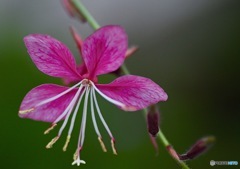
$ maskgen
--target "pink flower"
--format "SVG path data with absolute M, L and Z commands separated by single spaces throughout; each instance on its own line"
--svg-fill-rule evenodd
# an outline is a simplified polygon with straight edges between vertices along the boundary
M 114 144 L 115 140 L 110 130 L 103 117 L 97 101 L 96 93 L 108 101 L 114 104 L 121 109 L 127 111 L 136 111 L 158 102 L 167 100 L 167 95 L 160 86 L 159 86 L 150 79 L 138 76 L 130 75 L 121 76 L 108 84 L 98 84 L 97 76 L 109 73 L 114 71 L 120 67 L 124 61 L 127 48 L 127 35 L 121 27 L 117 26 L 106 26 L 101 28 L 88 37 L 85 41 L 80 44 L 83 64 L 77 67 L 73 56 L 67 47 L 61 42 L 47 35 L 34 34 L 26 36 L 24 40 L 26 46 L 29 54 L 32 60 L 40 71 L 51 76 L 63 78 L 67 81 L 77 83 L 71 87 L 66 87 L 53 84 L 44 84 L 36 87 L 29 92 L 22 101 L 19 112 L 19 117 L 52 123 L 51 127 L 44 132 L 46 134 L 55 127 L 59 121 L 64 120 L 57 136 L 49 142 L 46 148 L 51 148 L 55 142 L 59 139 L 71 115 L 71 120 L 67 138 L 63 150 L 66 151 L 74 127 L 75 119 L 81 103 L 83 104 L 82 119 L 77 149 L 74 155 L 74 164 L 86 163 L 80 157 L 80 152 L 84 142 L 88 104 L 90 103 L 90 110 L 94 127 L 103 150 L 106 151 L 101 135 L 99 131 L 95 117 L 95 113 L 98 115 L 110 137 L 114 155 L 117 154 Z

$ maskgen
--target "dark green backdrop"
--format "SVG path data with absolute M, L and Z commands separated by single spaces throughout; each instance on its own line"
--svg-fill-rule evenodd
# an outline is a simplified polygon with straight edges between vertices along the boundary
M 239 60 L 240 52 L 239 42 L 240 38 L 240 5 L 238 0 L 220 1 L 214 5 L 204 8 L 194 15 L 189 14 L 169 25 L 167 19 L 161 22 L 161 2 L 158 10 L 152 12 L 151 8 L 156 1 L 149 1 L 149 7 L 144 4 L 147 10 L 142 13 L 133 12 L 144 2 L 139 2 L 135 7 L 133 2 L 122 1 L 127 5 L 128 16 L 133 20 L 121 18 L 121 11 L 113 4 L 118 2 L 104 0 L 91 2 L 87 5 L 102 25 L 111 24 L 121 24 L 129 34 L 130 43 L 140 45 L 140 51 L 125 62 L 133 74 L 149 77 L 162 86 L 169 95 L 169 101 L 159 104 L 161 111 L 161 128 L 176 150 L 182 153 L 199 138 L 210 134 L 216 136 L 217 140 L 215 146 L 206 154 L 188 163 L 194 169 L 210 168 L 209 160 L 235 160 L 240 162 L 239 153 L 240 134 L 239 136 L 240 100 L 240 64 Z M 49 135 L 44 136 L 43 131 L 50 125 L 43 123 L 19 118 L 17 114 L 19 106 L 25 94 L 35 86 L 45 83 L 62 83 L 59 79 L 51 78 L 38 71 L 30 59 L 22 40 L 25 35 L 32 33 L 47 33 L 66 43 L 73 51 L 76 57 L 78 57 L 74 44 L 68 31 L 68 24 L 74 24 L 80 33 L 85 37 L 91 32 L 91 28 L 71 20 L 65 13 L 58 1 L 50 2 L 46 1 L 37 2 L 19 1 L 1 1 L 0 34 L 0 125 L 0 168 L 21 169 L 76 168 L 76 166 L 71 166 L 72 156 L 75 150 L 78 133 L 77 129 L 67 152 L 63 153 L 61 149 L 65 141 L 64 137 L 50 150 L 46 150 L 45 145 L 57 134 L 57 129 Z M 118 156 L 112 155 L 107 135 L 103 131 L 109 152 L 103 153 L 99 145 L 90 120 L 88 121 L 86 139 L 82 156 L 87 163 L 80 168 L 143 169 L 147 168 L 156 169 L 170 169 L 179 168 L 160 143 L 159 156 L 156 156 L 146 131 L 145 120 L 141 112 L 130 113 L 121 111 L 107 102 L 101 100 L 100 103 L 105 117 L 117 140 Z M 164 15 L 177 17 L 178 10 L 190 4 L 184 0 L 182 6 L 176 7 L 176 13 L 164 13 Z M 114 77 L 105 75 L 101 80 L 108 82 Z M 106 7 L 108 3 L 114 6 L 107 11 L 102 9 L 102 6 Z M 220 168 L 238 168 L 233 166 L 223 166 Z M 155 21 L 156 25 L 152 27 L 148 26 Z M 104 4 L 97 9 L 98 4 Z

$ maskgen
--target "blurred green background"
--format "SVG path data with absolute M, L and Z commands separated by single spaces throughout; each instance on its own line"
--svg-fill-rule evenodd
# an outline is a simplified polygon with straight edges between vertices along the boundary
M 209 152 L 188 163 L 190 167 L 195 169 L 212 168 L 209 164 L 210 160 L 223 161 L 230 161 L 234 160 L 240 162 L 239 151 L 240 137 L 239 133 L 240 91 L 240 64 L 239 60 L 240 52 L 240 0 L 201 0 L 197 1 L 181 0 L 155 0 L 145 1 L 133 0 L 129 1 L 96 0 L 88 1 L 83 1 L 101 25 L 114 24 L 120 24 L 125 28 L 129 36 L 129 44 L 137 44 L 140 48 L 139 52 L 126 61 L 129 70 L 134 74 L 149 77 L 162 86 L 169 95 L 169 101 L 159 104 L 161 111 L 161 128 L 178 153 L 183 153 L 200 137 L 213 134 L 217 139 L 216 143 Z M 83 37 L 88 36 L 93 30 L 86 24 L 81 24 L 67 16 L 59 0 L 52 1 L 0 0 L 0 75 L 1 79 L 0 94 L 0 131 L 1 135 L 0 144 L 0 168 L 32 169 L 55 168 L 63 169 L 70 168 L 77 168 L 77 166 L 71 166 L 72 155 L 75 151 L 79 128 L 75 128 L 75 133 L 67 152 L 62 153 L 62 146 L 65 141 L 64 137 L 57 142 L 52 150 L 46 150 L 45 145 L 57 134 L 58 128 L 46 137 L 43 132 L 50 124 L 18 118 L 17 114 L 20 103 L 27 92 L 35 86 L 45 83 L 54 83 L 61 84 L 61 80 L 50 77 L 38 71 L 28 55 L 22 40 L 25 35 L 32 33 L 43 33 L 48 34 L 62 41 L 71 49 L 78 60 L 78 54 L 73 41 L 68 30 L 68 25 L 74 25 Z M 117 169 L 130 168 L 143 169 L 147 168 L 156 169 L 171 169 L 180 168 L 168 154 L 159 141 L 159 155 L 155 157 L 155 152 L 148 136 L 145 120 L 141 112 L 132 113 L 120 111 L 114 106 L 101 99 L 100 103 L 103 113 L 117 141 L 118 156 L 113 155 L 110 148 L 110 143 L 103 127 L 101 127 L 109 153 L 102 152 L 93 129 L 92 122 L 88 119 L 85 144 L 81 156 L 88 163 L 80 168 L 113 168 Z M 105 76 L 100 79 L 107 82 L 111 80 L 113 76 Z M 221 168 L 236 168 L 240 166 L 221 166 Z

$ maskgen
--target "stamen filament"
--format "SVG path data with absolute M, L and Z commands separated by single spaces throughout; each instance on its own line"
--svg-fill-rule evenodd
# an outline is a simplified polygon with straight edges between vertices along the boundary
M 86 92 L 85 98 L 84 102 L 83 113 L 82 119 L 80 132 L 79 137 L 78 146 L 82 147 L 84 142 L 85 136 L 86 121 L 87 113 L 88 98 L 89 94 L 89 87 L 87 87 Z
M 39 106 L 43 105 L 44 104 L 48 103 L 57 99 L 71 91 L 78 86 L 83 82 L 83 80 L 81 81 L 75 85 L 70 88 L 69 88 L 61 93 L 55 96 L 40 102 L 40 103 L 37 104 L 36 107 Z
M 55 124 L 54 122 L 51 126 L 51 127 L 44 131 L 45 136 L 46 134 L 50 134 L 48 133 L 56 127 L 54 126 L 57 126 L 56 122 Z
M 95 89 L 91 88 L 90 98 L 91 104 L 91 111 L 92 119 L 95 131 L 97 135 L 101 138 L 101 135 L 99 130 L 97 124 L 95 116 L 94 108 L 93 103 L 94 105 L 93 98 L 93 90 Z
M 98 135 L 98 139 L 100 144 L 103 151 L 103 152 L 107 152 L 107 150 L 105 146 L 103 140 L 102 142 L 102 137 L 98 128 L 95 116 L 94 108 L 93 95 L 93 90 L 95 89 L 91 88 L 90 98 L 91 104 L 91 111 L 92 119 L 94 127 L 95 130 L 97 135 Z
M 68 133 L 68 135 L 71 135 L 73 129 L 75 122 L 74 124 L 78 110 L 83 97 L 86 91 L 86 89 L 85 87 L 79 99 L 74 111 L 71 121 L 70 127 Z
M 59 138 L 59 136 L 57 136 L 51 140 L 46 146 L 47 150 L 48 149 L 52 148 L 53 144 L 57 143 L 56 142 Z
M 108 126 L 103 117 L 98 104 L 96 97 L 95 90 L 93 90 L 93 96 L 96 108 L 99 116 L 104 126 L 110 137 L 111 138 L 113 138 L 113 136 Z
M 127 106 L 120 102 L 113 99 L 109 97 L 103 93 L 98 89 L 97 88 L 94 84 L 94 83 L 90 81 L 95 90 L 104 98 L 108 101 L 116 105 L 124 108 L 127 107 Z
M 56 123 L 62 119 L 69 111 L 71 109 L 72 109 L 79 95 L 82 88 L 82 85 L 81 85 L 78 90 L 74 97 L 70 103 L 61 115 L 59 116 L 58 117 L 54 122 L 55 123 Z

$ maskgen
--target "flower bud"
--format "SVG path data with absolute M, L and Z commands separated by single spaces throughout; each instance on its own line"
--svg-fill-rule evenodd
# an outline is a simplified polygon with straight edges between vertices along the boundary
M 148 131 L 153 137 L 157 137 L 156 136 L 159 131 L 159 112 L 156 105 L 152 105 L 151 107 L 150 105 L 147 116 L 147 121 Z
M 80 34 L 79 36 L 78 34 L 73 26 L 71 26 L 70 29 L 71 34 L 75 42 L 80 53 L 81 55 L 82 49 L 83 41 L 81 37 L 80 38 Z
M 149 135 L 150 139 L 154 148 L 156 152 L 156 155 L 160 154 L 159 153 L 159 149 L 156 139 L 156 137 L 153 137 L 150 133 Z
M 203 153 L 214 143 L 215 139 L 216 138 L 212 136 L 208 136 L 203 138 L 202 138 L 195 143 L 185 154 L 179 155 L 179 159 L 182 160 L 188 160 L 193 159 L 197 157 Z
M 130 46 L 132 47 L 128 48 L 127 52 L 126 50 L 125 58 L 127 58 L 134 54 L 135 52 L 139 50 L 140 49 L 136 46 Z
M 63 0 L 62 3 L 67 12 L 71 17 L 75 17 L 79 18 L 82 22 L 86 22 L 86 20 L 82 13 L 78 10 L 76 9 L 71 0 Z

